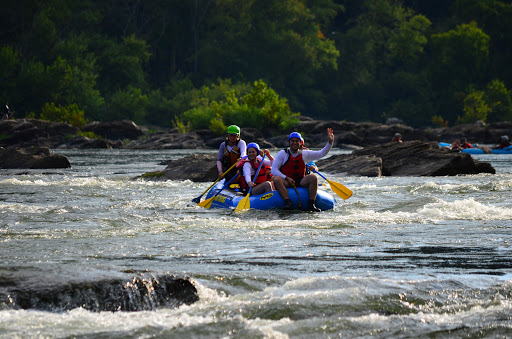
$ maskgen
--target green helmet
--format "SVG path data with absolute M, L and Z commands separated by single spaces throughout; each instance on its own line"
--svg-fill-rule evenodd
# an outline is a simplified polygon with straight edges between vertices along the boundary
M 235 125 L 232 125 L 227 128 L 227 133 L 230 134 L 235 134 L 239 136 L 240 134 L 240 129 L 239 127 Z

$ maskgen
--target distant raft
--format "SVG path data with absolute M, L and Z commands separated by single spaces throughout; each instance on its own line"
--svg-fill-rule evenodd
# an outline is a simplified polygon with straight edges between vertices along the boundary
M 512 146 L 511 146 L 501 149 L 493 149 L 491 150 L 492 154 L 512 154 Z M 476 148 L 469 148 L 461 150 L 461 152 L 472 154 L 486 154 L 484 150 L 479 148 L 474 147 Z M 441 147 L 450 147 L 451 143 L 440 142 L 439 145 Z
M 273 191 L 268 193 L 257 195 L 252 195 L 249 197 L 250 203 L 250 207 L 258 210 L 281 209 L 285 206 L 283 200 L 277 191 Z M 235 190 L 226 188 L 215 197 L 210 208 L 214 208 L 235 209 L 240 201 L 245 196 Z M 307 189 L 303 187 L 297 187 L 298 195 L 293 188 L 288 188 L 289 197 L 294 205 L 295 209 L 307 210 L 309 197 L 309 194 Z M 326 192 L 318 189 L 315 205 L 323 211 L 333 209 L 336 202 L 335 198 Z M 224 179 L 216 184 L 208 193 L 205 199 L 213 198 L 224 186 Z M 301 208 L 299 208 L 299 197 L 300 199 Z

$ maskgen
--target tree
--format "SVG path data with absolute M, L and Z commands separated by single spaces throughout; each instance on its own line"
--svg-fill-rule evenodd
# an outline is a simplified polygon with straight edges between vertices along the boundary
M 361 14 L 356 18 L 347 22 L 348 28 L 344 33 L 337 35 L 337 43 L 341 52 L 340 63 L 340 70 L 335 81 L 336 91 L 331 96 L 337 99 L 331 105 L 331 111 L 337 110 L 337 117 L 345 119 L 378 121 L 387 116 L 395 116 L 403 119 L 409 123 L 425 123 L 421 118 L 430 107 L 425 104 L 429 99 L 428 85 L 420 66 L 424 56 L 424 46 L 428 43 L 427 32 L 431 23 L 427 18 L 399 5 L 395 2 L 383 0 L 367 0 L 360 10 Z
M 310 10 L 304 1 L 293 0 L 244 1 L 228 0 L 219 0 L 206 21 L 206 33 L 200 42 L 199 73 L 206 78 L 237 78 L 241 72 L 248 81 L 264 78 L 275 90 L 288 97 L 293 107 L 303 107 L 303 98 L 298 96 L 299 91 L 305 98 L 309 95 L 305 89 L 313 87 L 316 81 L 315 77 L 324 70 L 336 70 L 339 53 L 332 40 L 326 37 L 321 30 L 328 18 L 333 16 L 343 8 L 332 1 L 322 1 L 325 7 L 319 22 L 312 12 L 321 13 L 319 5 Z
M 462 24 L 453 29 L 446 32 L 431 35 L 431 48 L 429 70 L 433 87 L 437 93 L 438 111 L 442 113 L 443 117 L 450 121 L 455 121 L 457 117 L 461 112 L 466 89 L 471 86 L 480 87 L 485 83 L 486 75 L 486 70 L 488 63 L 490 37 L 481 30 L 474 21 L 469 24 Z

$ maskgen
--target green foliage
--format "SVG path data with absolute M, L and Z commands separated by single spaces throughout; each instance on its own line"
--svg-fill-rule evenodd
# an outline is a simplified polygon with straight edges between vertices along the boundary
M 175 114 L 175 117 L 173 121 L 172 122 L 172 126 L 178 130 L 178 133 L 185 133 L 190 131 L 190 123 L 186 124 L 177 116 Z
M 77 134 L 79 136 L 88 137 L 86 138 L 95 139 L 103 139 L 102 137 L 98 135 L 91 131 L 78 131 Z
M 479 120 L 486 121 L 488 113 L 492 110 L 487 104 L 484 99 L 484 95 L 485 95 L 483 91 L 474 91 L 466 96 L 464 100 L 464 114 L 462 117 L 458 117 L 457 122 L 459 124 L 469 123 L 473 123 Z
M 56 105 L 52 102 L 53 103 L 47 103 L 43 106 L 42 111 L 40 115 L 40 119 L 50 121 L 67 123 L 76 127 L 80 128 L 84 126 L 88 122 L 84 117 L 84 112 L 78 108 L 78 107 L 75 103 L 65 107 Z
M 487 85 L 484 98 L 486 102 L 490 107 L 492 111 L 489 114 L 487 120 L 490 122 L 503 121 L 512 121 L 512 95 L 510 91 L 506 87 L 503 81 L 495 79 L 493 80 Z
M 165 172 L 163 171 L 154 171 L 156 172 L 152 172 L 144 173 L 141 177 L 144 179 L 148 179 L 164 177 L 165 176 Z
M 434 115 L 431 120 L 432 124 L 439 127 L 448 127 L 448 121 L 445 121 L 442 117 L 438 115 Z
M 97 55 L 98 61 L 101 65 L 101 69 L 99 73 L 99 80 L 101 91 L 107 94 L 111 94 L 119 92 L 129 86 L 135 87 L 143 89 L 147 89 L 146 77 L 143 66 L 149 60 L 150 54 L 149 49 L 146 42 L 132 35 L 123 38 L 121 43 L 116 42 L 115 40 L 104 37 L 98 37 L 91 41 L 91 47 L 97 50 Z
M 282 98 L 262 80 L 258 80 L 253 83 L 253 87 L 249 93 L 242 95 L 235 88 L 229 89 L 221 82 L 220 86 L 215 89 L 215 94 L 221 87 L 224 91 L 222 100 L 202 101 L 198 106 L 186 111 L 183 115 L 183 120 L 189 122 L 193 130 L 196 129 L 208 128 L 216 133 L 220 135 L 225 133 L 226 127 L 231 124 L 236 124 L 243 127 L 253 127 L 258 128 L 269 134 L 285 131 L 298 122 L 298 114 L 292 113 L 286 100 Z M 202 90 L 207 92 L 210 90 L 205 88 Z
M 265 128 L 274 133 L 290 126 L 287 109 L 317 118 L 333 120 L 380 121 L 384 115 L 398 117 L 413 125 L 431 124 L 433 117 L 443 116 L 442 123 L 472 119 L 486 110 L 472 92 L 484 91 L 483 101 L 489 109 L 487 121 L 512 120 L 510 87 L 512 51 L 512 2 L 501 0 L 457 0 L 445 2 L 379 0 L 287 0 L 245 1 L 233 0 L 157 1 L 39 0 L 35 1 L 11 2 L 0 14 L 0 101 L 8 102 L 18 117 L 40 111 L 45 103 L 53 103 L 58 107 L 79 106 L 88 120 L 134 119 L 138 122 L 165 126 L 189 119 L 190 128 L 209 128 L 219 132 L 232 122 Z M 271 92 L 253 85 L 256 79 L 261 79 L 281 97 L 273 98 Z
M 9 46 L 4 46 L 0 48 L 0 80 L 4 85 L 6 81 L 11 81 L 15 80 L 14 77 L 18 72 L 19 67 L 21 62 L 19 53 L 13 47 Z
M 198 91 L 194 86 L 190 78 L 178 76 L 167 85 L 161 89 L 153 90 L 148 93 L 148 101 L 146 121 L 153 124 L 163 126 L 167 126 L 174 118 L 192 107 L 192 103 L 196 100 Z
M 436 56 L 435 63 L 439 63 L 440 71 L 445 72 L 443 75 L 443 80 L 452 78 L 451 82 L 459 88 L 465 87 L 469 83 L 477 81 L 481 78 L 483 72 L 489 56 L 490 37 L 478 27 L 476 21 L 469 24 L 464 24 L 458 25 L 455 29 L 445 32 L 432 35 L 431 39 Z
M 147 95 L 143 94 L 141 89 L 130 86 L 125 90 L 120 90 L 112 95 L 111 100 L 108 105 L 109 107 L 109 112 L 107 116 L 110 120 L 115 120 L 128 119 L 132 120 L 136 123 L 141 124 L 144 122 L 148 100 Z

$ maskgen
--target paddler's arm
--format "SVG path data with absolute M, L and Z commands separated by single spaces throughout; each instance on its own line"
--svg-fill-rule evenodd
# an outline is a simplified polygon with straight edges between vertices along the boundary
M 328 154 L 328 153 L 332 148 L 334 141 L 334 136 L 332 128 L 328 128 L 327 131 L 328 141 L 327 143 L 322 150 L 318 151 L 304 150 L 302 154 L 303 154 L 303 161 L 306 163 L 317 160 L 323 157 Z
M 218 175 L 219 179 L 223 174 L 222 161 L 221 162 L 225 149 L 224 144 L 223 142 L 219 148 L 219 151 L 217 159 L 217 163 Z
M 287 156 L 286 152 L 282 149 L 276 156 L 274 159 L 272 166 L 271 173 L 274 176 L 278 176 L 284 178 L 282 179 L 286 179 L 286 175 L 285 175 L 279 170 L 283 165 L 286 160 Z
M 240 158 L 244 157 L 245 155 L 246 157 L 246 142 L 244 140 L 240 140 L 238 146 L 240 150 Z
M 246 182 L 249 186 L 253 186 L 251 174 L 251 166 L 249 162 L 246 162 L 243 166 L 243 172 L 244 178 Z

